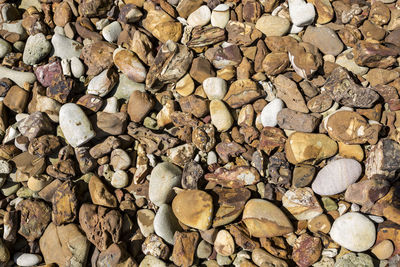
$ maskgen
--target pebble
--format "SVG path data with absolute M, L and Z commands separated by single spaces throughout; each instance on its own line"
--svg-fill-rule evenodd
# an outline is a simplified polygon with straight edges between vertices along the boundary
M 118 188 L 118 189 L 126 187 L 129 183 L 129 179 L 128 175 L 125 171 L 121 170 L 116 170 L 112 176 L 111 183 L 111 184 L 114 188 Z
M 5 56 L 12 51 L 12 47 L 11 46 L 8 42 L 3 39 L 0 38 L 0 58 L 4 58 L 4 56 Z
M 310 220 L 317 216 L 322 215 L 323 211 L 320 205 L 311 188 L 305 187 L 307 188 L 303 188 L 291 189 L 286 192 L 282 198 L 282 205 L 298 220 Z
M 141 262 L 140 261 L 139 267 L 167 267 L 167 264 L 161 260 L 151 255 L 146 255 Z
M 212 246 L 204 240 L 201 240 L 197 247 L 196 252 L 196 256 L 201 259 L 205 259 L 208 258 L 211 254 L 213 250 L 212 251 Z
M 332 29 L 323 26 L 319 27 L 308 26 L 302 38 L 304 42 L 310 43 L 317 47 L 323 54 L 327 54 L 335 56 L 339 54 L 343 51 L 344 46 L 342 42 L 337 35 Z
M 217 253 L 222 256 L 230 256 L 234 253 L 235 247 L 235 243 L 232 236 L 228 231 L 224 230 L 220 230 L 217 235 L 214 242 L 214 248 Z
M 261 113 L 261 122 L 264 127 L 274 127 L 278 124 L 278 120 L 277 117 L 279 112 L 284 108 L 284 104 L 282 100 L 278 98 L 276 98 L 266 105 L 263 109 Z
M 71 70 L 72 74 L 75 78 L 79 78 L 83 76 L 85 73 L 85 68 L 83 64 L 79 58 L 77 57 L 72 57 L 71 60 L 70 65 L 71 63 Z
M 329 163 L 323 168 L 319 171 L 313 183 L 312 184 L 312 188 L 314 192 L 320 195 L 334 195 L 342 192 L 346 190 L 348 186 L 352 184 L 357 181 L 361 174 L 362 168 L 360 163 L 353 159 L 339 159 Z
M 335 220 L 332 226 L 330 233 L 331 238 L 337 243 L 342 246 L 351 251 L 358 252 L 365 251 L 369 249 L 374 245 L 376 236 L 376 230 L 374 225 L 368 218 L 363 215 L 359 213 L 353 212 L 348 212 Z
M 88 142 L 90 140 L 96 135 L 88 118 L 81 108 L 77 105 L 73 103 L 67 103 L 62 106 L 59 113 L 60 122 L 60 126 L 64 136 L 70 145 L 74 147 L 77 147 Z
M 367 267 L 375 267 L 374 263 L 372 259 L 369 255 L 362 253 L 358 253 L 357 255 L 354 253 L 348 253 L 340 257 L 337 257 L 335 265 L 335 267 L 360 267 L 358 266 Z
M 10 174 L 12 170 L 12 166 L 6 161 L 1 159 L 0 162 L 0 174 Z
M 10 253 L 7 247 L 4 243 L 3 239 L 0 239 L 0 263 L 4 263 L 3 264 L 8 262 L 10 258 Z
M 222 100 L 225 96 L 227 92 L 227 85 L 226 81 L 221 78 L 217 77 L 212 77 L 205 79 L 203 82 L 203 89 L 207 96 L 210 100 L 216 99 L 218 100 Z
M 273 36 L 282 36 L 287 33 L 290 29 L 290 22 L 286 18 L 278 17 L 280 16 L 262 15 L 257 21 L 255 27 L 268 37 Z
M 230 15 L 229 6 L 225 4 L 220 4 L 214 8 L 211 14 L 211 25 L 215 27 L 224 28 L 227 24 L 230 18 Z
M 155 205 L 159 206 L 162 204 L 171 202 L 175 194 L 172 188 L 175 187 L 179 187 L 181 183 L 181 177 L 182 173 L 181 169 L 177 166 L 171 163 L 165 162 L 160 163 L 152 170 L 149 185 L 149 198 Z
M 145 81 L 147 73 L 146 69 L 135 54 L 129 50 L 120 48 L 119 48 L 115 50 L 114 49 L 113 58 L 115 64 L 121 72 L 125 74 L 128 78 L 135 82 L 136 82 L 140 83 Z
M 233 119 L 231 114 L 225 104 L 220 100 L 215 99 L 210 101 L 210 110 L 211 120 L 212 124 L 216 127 L 219 132 L 223 132 L 228 131 L 231 127 L 233 123 Z
M 154 229 L 155 233 L 168 243 L 170 244 L 174 244 L 174 235 L 175 231 L 179 231 L 182 229 L 181 228 L 178 221 L 173 212 L 171 206 L 170 206 L 166 204 L 161 204 L 154 218 Z
M 353 49 L 349 48 L 337 56 L 336 59 L 335 63 L 345 68 L 355 74 L 361 76 L 365 74 L 369 71 L 368 67 L 359 66 L 354 60 Z
M 115 149 L 111 152 L 111 156 L 110 159 L 111 159 L 110 163 L 114 170 L 126 170 L 130 167 L 132 162 L 130 157 L 128 153 L 122 149 Z
M 190 26 L 194 27 L 199 26 L 203 26 L 209 23 L 211 19 L 211 12 L 208 6 L 204 5 L 203 5 L 197 9 L 193 12 L 191 13 L 187 19 L 187 22 Z
M 217 163 L 217 156 L 215 152 L 214 151 L 210 151 L 209 153 L 208 151 L 207 158 L 207 165 L 211 165 Z
M 386 239 L 381 242 L 373 247 L 371 251 L 378 259 L 383 260 L 387 259 L 391 257 L 394 251 L 394 246 L 392 242 L 392 241 Z
M 146 209 L 139 209 L 136 214 L 138 226 L 139 226 L 140 230 L 144 237 L 148 237 L 150 234 L 154 233 L 154 224 L 155 214 L 152 210 Z
M 172 203 L 172 208 L 175 215 L 179 221 L 188 226 L 194 228 L 204 231 L 208 229 L 211 225 L 212 221 L 213 207 L 213 201 L 210 195 L 203 191 L 199 190 L 187 190 L 181 192 L 177 194 Z
M 70 59 L 74 57 L 75 57 L 79 58 L 81 53 L 82 48 L 82 44 L 76 41 L 70 39 L 62 35 L 58 34 L 54 34 L 51 40 L 54 50 L 54 56 L 60 57 L 62 59 Z
M 17 252 L 14 256 L 14 262 L 19 266 L 23 267 L 27 266 L 32 266 L 36 265 L 42 261 L 42 257 L 40 255 L 27 253 L 23 253 Z
M 0 77 L 9 79 L 16 83 L 19 87 L 23 87 L 25 82 L 32 84 L 36 81 L 36 77 L 33 73 L 29 72 L 23 72 L 14 70 L 1 66 L 0 67 Z
M 119 22 L 118 21 L 114 21 L 106 26 L 102 29 L 102 34 L 105 40 L 112 43 L 116 42 L 122 30 L 122 28 Z
M 285 214 L 276 206 L 270 202 L 262 199 L 250 199 L 246 204 L 243 211 L 242 219 L 246 226 L 251 236 L 260 238 L 265 237 L 271 237 L 280 236 L 284 235 L 293 231 L 293 227 L 291 223 Z
M 96 76 L 91 79 L 87 87 L 87 94 L 91 94 L 96 95 L 102 97 L 106 96 L 113 88 L 116 82 L 113 73 L 114 72 L 110 69 L 106 69 Z
M 316 15 L 315 10 L 313 4 L 309 3 L 307 3 L 303 0 L 290 0 L 288 1 L 289 7 L 289 12 L 291 20 L 294 25 L 298 27 L 306 26 L 312 23 L 313 22 Z
M 105 107 L 104 107 L 102 111 L 104 112 L 111 113 L 117 113 L 118 111 L 118 99 L 116 97 L 112 96 L 113 97 L 107 98 Z

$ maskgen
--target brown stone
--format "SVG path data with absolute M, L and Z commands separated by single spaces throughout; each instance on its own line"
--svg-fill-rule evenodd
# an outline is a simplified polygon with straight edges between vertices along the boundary
M 360 28 L 361 31 L 364 36 L 365 40 L 366 39 L 382 40 L 385 37 L 386 33 L 386 31 L 382 28 L 378 26 L 369 20 L 366 20 Z
M 43 201 L 39 200 L 24 199 L 17 205 L 16 210 L 21 212 L 20 227 L 18 233 L 24 237 L 29 241 L 33 241 L 38 238 L 41 237 L 51 219 L 51 210 L 49 206 Z
M 256 169 L 252 167 L 246 166 L 239 166 L 231 169 L 227 169 L 222 167 L 217 169 L 213 173 L 209 173 L 205 175 L 205 179 L 209 181 L 214 182 L 222 186 L 230 188 L 241 188 L 247 185 L 255 184 L 260 181 L 260 175 Z
M 87 94 L 81 97 L 80 97 L 76 103 L 76 104 L 84 107 L 94 112 L 96 112 L 100 110 L 104 103 L 103 99 L 99 96 L 95 95 Z
M 228 42 L 232 43 L 232 44 L 248 46 L 250 45 L 258 39 L 261 38 L 262 34 L 258 29 L 256 29 L 254 23 L 242 22 L 230 20 L 225 27 L 228 33 Z
M 46 163 L 45 158 L 33 155 L 28 152 L 24 152 L 12 158 L 13 163 L 14 162 L 17 169 L 24 173 L 26 173 L 32 176 L 42 174 L 46 167 Z
M 10 88 L 5 97 L 3 101 L 4 105 L 8 107 L 8 108 L 17 113 L 23 113 L 28 103 L 29 96 L 29 92 L 16 85 L 15 85 Z
M 304 99 L 302 95 L 298 89 L 296 83 L 292 80 L 282 75 L 278 75 L 275 79 L 274 82 L 275 87 L 276 85 L 277 93 L 277 97 L 278 97 L 284 101 L 287 107 L 295 111 L 303 112 L 304 113 L 308 113 L 309 111 L 307 107 Z
M 118 67 L 118 69 L 128 77 L 132 81 L 140 83 L 145 81 L 146 75 L 146 70 L 142 63 L 139 60 L 135 54 L 129 50 L 125 49 L 118 49 L 113 55 L 114 64 Z
M 72 16 L 72 12 L 70 7 L 68 3 L 66 2 L 61 2 L 56 8 L 54 14 L 53 20 L 56 26 L 63 27 L 71 20 Z
M 307 102 L 307 106 L 311 112 L 321 113 L 327 110 L 331 107 L 333 102 L 332 98 L 328 96 L 329 95 L 322 93 L 324 94 L 320 94 L 312 98 Z
M 289 58 L 293 67 L 295 71 L 300 77 L 305 78 L 311 78 L 316 71 L 323 65 L 322 57 L 318 50 L 318 48 L 311 44 L 306 42 L 302 42 L 298 44 L 297 43 L 292 45 L 288 47 Z M 268 42 L 267 45 L 268 47 Z
M 96 266 L 102 267 L 109 266 L 120 266 L 133 267 L 137 266 L 137 265 L 133 257 L 125 250 L 123 245 L 117 244 L 111 244 L 106 250 L 101 252 L 99 255 L 97 259 Z
M 53 152 L 58 148 L 59 148 L 60 144 L 58 137 L 57 137 L 53 135 L 43 135 L 41 136 L 33 139 L 29 144 L 28 151 L 33 155 L 44 156 L 49 154 Z
M 93 175 L 92 175 L 89 182 L 89 190 L 92 201 L 94 204 L 114 208 L 112 207 L 117 207 L 117 200 L 114 195 L 110 193 L 110 192 L 103 183 L 97 176 Z
M 76 195 L 76 190 L 74 186 L 71 181 L 65 181 L 54 193 L 52 200 L 52 221 L 57 225 L 61 225 L 61 224 L 73 222 L 76 218 L 78 206 L 78 201 Z
M 390 19 L 390 10 L 387 6 L 387 5 L 382 2 L 374 2 L 371 6 L 371 8 L 369 14 L 369 20 L 378 25 L 383 25 L 388 23 Z
M 208 152 L 215 147 L 216 142 L 215 137 L 215 129 L 213 125 L 209 124 L 203 124 L 205 125 L 198 126 L 193 129 L 192 136 L 192 141 L 199 150 L 206 152 Z
M 181 97 L 178 101 L 181 108 L 183 112 L 187 112 L 193 114 L 196 118 L 201 118 L 207 115 L 209 111 L 209 104 L 207 100 L 207 99 L 194 95 L 190 95 L 185 97 Z
M 130 96 L 128 104 L 128 113 L 130 117 L 131 120 L 135 122 L 141 122 L 155 105 L 155 102 L 153 98 L 148 93 L 135 90 Z
M 250 235 L 246 229 L 242 226 L 239 225 L 241 224 L 231 224 L 227 227 L 230 233 L 234 238 L 236 244 L 245 250 L 253 251 L 255 249 L 260 247 L 260 244 L 252 239 L 251 239 Z
M 321 115 L 317 113 L 306 114 L 299 112 L 287 108 L 283 108 L 278 114 L 277 118 L 278 124 L 280 128 L 288 130 L 292 130 L 302 132 L 314 132 L 318 126 L 321 120 Z
M 114 64 L 113 59 L 113 53 L 116 47 L 112 44 L 102 41 L 92 43 L 84 46 L 82 50 L 81 58 L 83 58 L 84 62 L 88 67 L 87 74 L 93 76 L 100 74 L 103 70 L 108 69 Z
M 204 173 L 204 172 L 200 164 L 194 161 L 192 161 L 185 164 L 182 174 L 181 183 L 183 188 L 186 189 L 197 189 L 198 185 L 198 181 L 203 177 Z
M 198 57 L 194 58 L 189 72 L 191 77 L 198 82 L 201 83 L 207 78 L 210 77 L 214 77 L 216 74 L 212 67 L 210 62 L 205 58 L 201 57 Z
M 372 147 L 365 163 L 365 172 L 368 178 L 376 178 L 393 179 L 396 175 L 397 170 L 398 172 L 399 167 L 397 163 L 400 159 L 400 145 L 395 141 L 391 139 L 386 138 L 380 140 L 377 144 Z
M 113 3 L 111 0 L 104 0 L 100 1 L 92 0 L 85 0 L 81 1 L 78 8 L 79 10 L 80 15 L 90 17 L 105 15 L 107 12 L 111 7 Z
M 356 26 L 348 24 L 346 24 L 343 28 L 339 30 L 338 34 L 340 38 L 345 45 L 350 47 L 354 47 L 358 41 L 362 39 L 362 35 L 358 28 Z
M 267 75 L 277 75 L 284 72 L 289 65 L 290 64 L 289 59 L 286 52 L 273 52 L 268 54 L 267 54 L 263 61 L 262 66 L 263 64 L 263 69 Z
M 353 52 L 354 56 L 354 60 L 358 65 L 373 68 L 377 67 L 380 68 L 386 68 L 391 66 L 396 63 L 397 51 L 391 48 L 381 45 L 377 43 L 373 43 L 366 41 L 359 41 L 355 46 Z
M 266 154 L 270 155 L 271 152 L 275 150 L 280 151 L 282 151 L 285 144 L 286 138 L 286 137 L 282 129 L 274 127 L 265 127 L 261 130 L 260 137 L 260 141 L 258 146 L 258 150 L 259 149 L 263 150 Z
M 145 240 L 142 245 L 142 252 L 146 255 L 152 255 L 152 256 L 166 260 L 169 255 L 170 250 L 169 248 L 164 242 L 161 237 L 160 237 L 155 234 L 150 234 Z
M 296 240 L 293 247 L 293 252 L 292 256 L 297 265 L 301 267 L 305 267 L 310 266 L 314 263 L 317 262 L 321 255 L 322 250 L 322 246 L 321 239 L 317 237 L 313 237 L 307 234 L 301 234 Z
M 319 232 L 323 233 L 328 234 L 331 228 L 331 224 L 329 219 L 327 215 L 326 214 L 322 214 L 318 216 L 317 216 L 312 219 L 308 221 L 308 225 L 307 226 L 310 231 L 314 233 L 319 233 Z
M 92 117 L 92 125 L 98 136 L 105 135 L 116 135 L 123 134 L 126 130 L 128 122 L 128 114 L 124 112 L 109 113 L 107 112 L 97 112 L 95 116 Z
M 246 151 L 244 147 L 235 142 L 222 142 L 216 145 L 216 151 L 220 157 L 223 162 L 228 162 L 231 157 L 233 158 L 234 157 L 238 156 Z
M 177 266 L 188 267 L 192 265 L 194 260 L 194 256 L 199 238 L 199 234 L 196 232 L 180 232 L 176 231 L 174 235 L 174 245 L 172 253 L 172 260 Z
M 179 16 L 185 18 L 186 20 L 188 16 L 197 9 L 203 4 L 203 1 L 199 0 L 181 0 L 176 8 L 177 13 L 178 11 Z

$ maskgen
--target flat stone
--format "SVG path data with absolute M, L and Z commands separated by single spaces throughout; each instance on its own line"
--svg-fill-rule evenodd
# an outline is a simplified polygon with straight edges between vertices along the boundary
M 306 187 L 302 188 L 292 189 L 287 191 L 282 198 L 282 205 L 298 220 L 309 220 L 323 213 L 323 211 L 320 205 L 311 188 Z
M 278 16 L 264 15 L 258 19 L 256 23 L 256 28 L 259 30 L 268 37 L 271 36 L 282 36 L 286 34 L 289 31 L 290 27 L 290 22 L 286 19 Z
M 274 82 L 277 92 L 277 97 L 283 100 L 288 108 L 299 112 L 308 113 L 309 111 L 302 95 L 297 87 L 296 83 L 292 80 L 283 75 L 279 75 L 275 78 Z
M 343 50 L 344 46 L 343 44 L 335 32 L 331 29 L 327 27 L 318 27 L 308 26 L 302 38 L 304 42 L 310 43 L 317 47 L 323 54 L 328 55 L 332 55 L 336 56 Z

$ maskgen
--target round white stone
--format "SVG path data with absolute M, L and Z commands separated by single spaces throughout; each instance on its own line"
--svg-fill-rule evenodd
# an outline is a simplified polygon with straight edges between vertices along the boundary
M 12 48 L 10 44 L 6 41 L 0 38 L 0 58 L 2 58 L 12 51 Z
M 218 6 L 214 8 L 211 14 L 211 25 L 215 27 L 224 28 L 227 24 L 230 18 L 230 15 L 229 6 L 225 4 L 219 4 Z
M 85 71 L 85 68 L 83 64 L 80 60 L 80 59 L 76 57 L 72 57 L 71 60 L 71 70 L 72 74 L 75 78 L 79 78 L 84 75 Z
M 177 166 L 171 163 L 167 162 L 163 162 L 158 164 L 152 171 L 149 183 L 149 198 L 155 205 L 159 206 L 162 204 L 171 202 L 175 194 L 172 187 L 179 187 L 181 183 L 181 179 L 182 173 L 181 169 Z
M 106 40 L 109 42 L 113 42 L 117 41 L 118 37 L 122 30 L 120 23 L 117 21 L 115 21 L 106 26 L 102 29 L 102 34 L 105 40 Z
M 376 230 L 374 224 L 365 216 L 359 213 L 355 212 L 349 212 L 337 218 L 334 222 L 331 229 L 330 234 L 331 237 L 335 242 L 349 250 L 356 252 L 366 251 L 374 245 L 376 236 Z
M 208 6 L 204 5 L 200 7 L 188 16 L 187 23 L 191 26 L 195 27 L 196 26 L 203 26 L 209 23 L 211 18 L 211 12 Z
M 279 112 L 283 109 L 284 105 L 283 101 L 281 99 L 277 98 L 276 98 L 266 105 L 263 109 L 261 113 L 261 122 L 264 127 L 275 127 L 277 124 L 277 116 Z
M 167 205 L 168 204 L 164 204 L 159 207 L 159 208 L 155 216 L 154 221 L 154 229 L 155 233 L 168 243 L 170 244 L 174 244 L 174 240 L 173 236 L 176 231 L 180 231 L 181 228 L 177 219 L 173 213 L 171 206 Z
M 296 26 L 300 27 L 308 25 L 312 23 L 316 15 L 314 6 L 310 3 L 307 3 L 303 0 L 290 0 L 288 1 L 289 5 L 289 14 L 293 24 Z
M 36 265 L 42 261 L 42 259 L 40 255 L 27 253 L 16 253 L 14 256 L 14 262 L 19 266 L 25 267 L 32 266 Z
M 127 186 L 129 182 L 128 174 L 125 171 L 121 170 L 116 170 L 112 176 L 111 181 L 111 185 L 115 188 L 119 188 L 117 189 L 123 188 Z
M 103 110 L 103 112 L 112 113 L 117 113 L 118 111 L 118 99 L 116 97 L 112 96 L 106 100 L 106 104 Z
M 67 103 L 62 106 L 59 114 L 60 126 L 65 138 L 70 145 L 74 147 L 77 147 L 87 142 L 92 139 L 96 135 L 88 118 L 81 108 L 77 105 L 73 103 Z
M 227 92 L 227 84 L 225 80 L 221 78 L 217 77 L 208 77 L 210 78 L 206 78 L 203 82 L 203 88 L 207 96 L 210 100 L 216 99 L 221 100 L 223 99 Z

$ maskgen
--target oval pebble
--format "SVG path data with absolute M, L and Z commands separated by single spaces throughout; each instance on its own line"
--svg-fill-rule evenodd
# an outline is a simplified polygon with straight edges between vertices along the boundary
M 348 186 L 352 184 L 357 181 L 361 174 L 362 168 L 360 163 L 353 159 L 341 159 L 328 163 L 325 167 L 320 170 L 312 184 L 312 188 L 315 193 L 319 195 L 334 195 L 342 192 L 346 190 Z
M 337 218 L 334 222 L 331 229 L 330 234 L 331 237 L 335 242 L 349 250 L 356 252 L 360 252 L 365 251 L 369 249 L 374 245 L 376 236 L 376 230 L 374 225 L 372 221 L 365 216 L 359 213 L 353 212 L 349 212 Z
M 27 253 L 16 253 L 14 256 L 14 262 L 19 266 L 25 267 L 32 266 L 36 265 L 42 261 L 42 259 L 40 255 Z
M 276 98 L 266 105 L 263 109 L 261 113 L 261 122 L 264 127 L 274 127 L 278 124 L 277 117 L 278 113 L 283 109 L 284 105 L 283 101 L 281 99 L 277 98 Z

